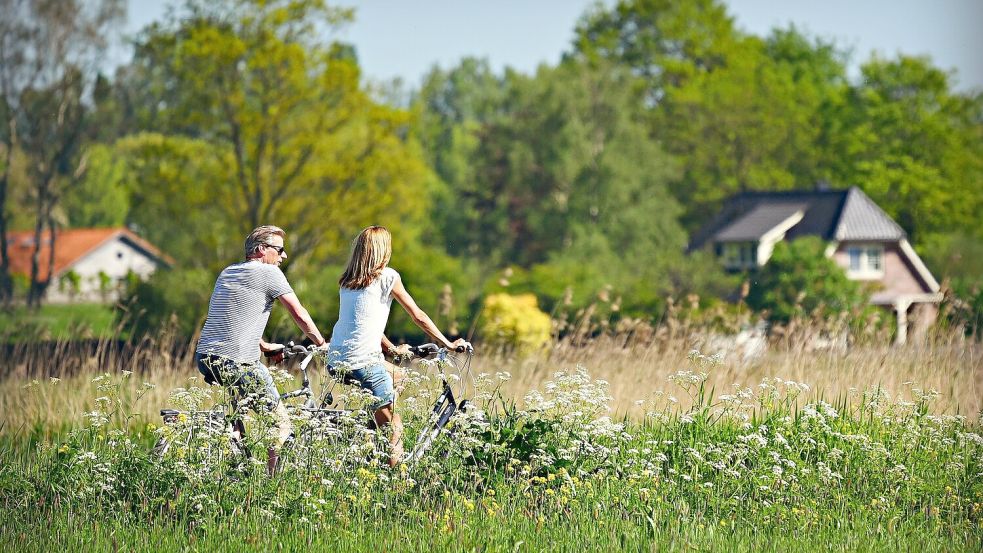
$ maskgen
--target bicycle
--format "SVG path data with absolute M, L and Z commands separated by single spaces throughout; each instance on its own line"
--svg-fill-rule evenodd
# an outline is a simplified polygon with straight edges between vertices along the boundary
M 420 430 L 413 447 L 403 460 L 407 465 L 411 465 L 424 456 L 439 435 L 445 430 L 455 413 L 466 411 L 469 400 L 463 397 L 469 390 L 474 392 L 474 379 L 470 369 L 474 348 L 467 347 L 453 353 L 432 343 L 409 347 L 410 354 L 409 358 L 432 362 L 440 372 L 440 391 L 430 408 L 426 426 Z M 290 397 L 307 396 L 299 411 L 307 415 L 312 424 L 304 425 L 291 446 L 294 450 L 310 456 L 322 448 L 317 447 L 317 442 L 323 440 L 325 435 L 330 438 L 339 438 L 342 434 L 341 421 L 362 420 L 365 427 L 374 431 L 375 424 L 371 413 L 363 409 L 340 409 L 335 406 L 333 392 L 335 385 L 340 382 L 350 385 L 358 384 L 348 379 L 345 372 L 325 363 L 327 371 L 331 376 L 332 385 L 322 393 L 319 405 L 315 402 L 307 380 L 307 367 L 321 350 L 304 348 L 291 345 L 284 354 L 288 358 L 301 354 L 306 355 L 300 365 L 304 380 L 304 389 L 283 395 Z M 466 354 L 462 362 L 454 353 Z M 397 365 L 407 360 L 396 358 Z
M 231 396 L 229 403 L 221 403 L 210 409 L 184 411 L 170 408 L 161 409 L 160 414 L 164 423 L 160 436 L 152 450 L 154 457 L 161 458 L 172 455 L 182 458 L 191 457 L 199 463 L 217 467 L 226 457 L 238 464 L 252 458 L 246 439 L 245 425 L 240 414 L 248 408 L 248 400 L 238 400 Z M 334 419 L 343 414 L 343 410 L 315 408 L 307 367 L 310 358 L 301 363 L 302 383 L 301 388 L 280 394 L 280 401 L 302 396 L 307 398 L 299 410 L 314 413 L 318 419 Z M 271 358 L 281 354 L 287 357 L 310 353 L 307 348 L 291 343 L 283 349 L 265 353 L 266 357 Z
M 280 394 L 281 401 L 304 397 L 302 404 L 287 406 L 292 417 L 304 421 L 285 446 L 281 462 L 291 458 L 295 464 L 305 465 L 308 470 L 313 469 L 319 451 L 327 452 L 326 443 L 336 443 L 353 429 L 375 430 L 373 417 L 364 409 L 342 409 L 335 404 L 333 390 L 339 382 L 352 385 L 343 372 L 324 364 L 330 383 L 316 399 L 310 381 L 309 366 L 316 357 L 326 357 L 324 350 L 296 345 L 292 341 L 283 349 L 267 354 L 271 357 L 281 353 L 288 359 L 304 356 L 299 366 L 303 381 L 300 388 Z M 244 406 L 238 402 L 211 409 L 187 411 L 166 408 L 159 411 L 166 427 L 153 449 L 154 455 L 160 458 L 176 453 L 180 458 L 193 451 L 199 462 L 218 467 L 225 458 L 238 463 L 251 457 L 240 412 Z M 462 396 L 475 389 L 470 367 L 473 351 L 471 347 L 457 353 L 467 354 L 463 362 L 451 352 L 434 344 L 424 344 L 410 347 L 412 357 L 425 361 L 433 361 L 440 371 L 441 390 L 430 410 L 427 424 L 419 433 L 412 449 L 403 460 L 410 466 L 421 458 L 447 426 L 454 414 L 467 409 L 468 400 Z M 195 451 L 197 446 L 205 451 Z M 330 462 L 338 459 L 323 459 Z

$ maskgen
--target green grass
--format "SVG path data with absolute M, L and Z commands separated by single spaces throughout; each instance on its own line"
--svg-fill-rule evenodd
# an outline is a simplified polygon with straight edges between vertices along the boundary
M 6 551 L 96 550 L 159 551 L 325 550 L 336 551 L 607 551 L 670 550 L 689 551 L 803 551 L 826 550 L 869 551 L 977 551 L 981 544 L 978 533 L 952 533 L 940 524 L 926 531 L 932 521 L 917 521 L 888 528 L 886 524 L 861 512 L 844 512 L 843 524 L 814 528 L 714 525 L 712 520 L 681 520 L 676 512 L 665 510 L 642 517 L 623 518 L 606 513 L 602 519 L 580 511 L 544 517 L 542 521 L 519 514 L 506 519 L 470 514 L 458 518 L 451 529 L 424 517 L 410 515 L 376 516 L 371 514 L 361 519 L 336 517 L 316 525 L 295 520 L 273 521 L 252 516 L 236 517 L 195 526 L 186 522 L 134 523 L 93 516 L 82 511 L 52 511 L 41 519 L 30 519 L 20 513 L 9 513 L 0 532 L 0 546 Z
M 116 323 L 114 311 L 110 305 L 81 303 L 65 305 L 43 305 L 37 312 L 23 307 L 16 307 L 10 312 L 5 312 L 0 319 L 0 339 L 9 342 L 44 340 L 63 340 L 85 338 L 110 338 L 116 336 Z
M 123 383 L 129 376 L 95 378 L 99 398 L 87 424 L 54 435 L 40 428 L 0 434 L 0 550 L 37 551 L 90 549 L 148 551 L 218 550 L 462 551 L 719 550 L 978 551 L 983 544 L 983 444 L 979 424 L 960 417 L 931 415 L 932 393 L 914 391 L 912 397 L 890 397 L 877 388 L 830 401 L 805 397 L 801 384 L 771 379 L 753 387 L 714 397 L 701 372 L 681 371 L 671 379 L 695 407 L 680 411 L 668 397 L 645 406 L 648 416 L 638 421 L 611 421 L 605 417 L 606 385 L 577 370 L 558 374 L 548 386 L 527 396 L 525 410 L 491 396 L 483 415 L 473 411 L 455 420 L 455 439 L 442 439 L 420 465 L 395 471 L 383 467 L 386 451 L 376 451 L 357 426 L 348 437 L 316 443 L 311 458 L 289 457 L 282 474 L 267 478 L 261 460 L 265 447 L 262 416 L 249 422 L 255 464 L 206 454 L 226 442 L 205 438 L 172 449 L 172 456 L 155 460 L 149 450 L 157 435 L 181 430 L 144 427 L 125 415 L 133 401 Z M 409 443 L 422 423 L 422 415 L 404 398 Z M 173 401 L 200 402 L 208 390 L 178 390 Z

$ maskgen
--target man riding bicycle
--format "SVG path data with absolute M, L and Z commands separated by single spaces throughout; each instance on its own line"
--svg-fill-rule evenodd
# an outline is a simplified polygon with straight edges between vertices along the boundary
M 245 261 L 228 266 L 218 276 L 210 299 L 208 313 L 195 354 L 195 363 L 207 383 L 218 383 L 227 388 L 236 400 L 252 396 L 257 399 L 255 406 L 272 414 L 277 427 L 275 445 L 268 450 L 267 471 L 272 475 L 276 470 L 279 449 L 292 433 L 291 421 L 268 369 L 260 361 L 261 352 L 272 353 L 284 348 L 281 344 L 267 343 L 262 337 L 275 299 L 279 301 L 288 311 L 299 328 L 317 346 L 323 346 L 325 341 L 306 309 L 302 305 L 279 267 L 287 255 L 284 249 L 285 231 L 275 226 L 260 226 L 253 230 L 244 241 Z

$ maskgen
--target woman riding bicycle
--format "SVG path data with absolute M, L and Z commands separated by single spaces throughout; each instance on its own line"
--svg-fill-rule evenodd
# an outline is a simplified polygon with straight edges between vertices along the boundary
M 408 313 L 413 321 L 439 345 L 448 349 L 470 347 L 466 340 L 460 338 L 452 342 L 444 336 L 425 312 L 419 308 L 402 283 L 399 273 L 388 266 L 392 251 L 390 233 L 385 227 L 371 226 L 362 231 L 353 241 L 350 259 L 340 279 L 340 302 L 339 317 L 331 335 L 329 359 L 333 365 L 347 370 L 349 375 L 378 399 L 371 407 L 378 428 L 392 426 L 390 466 L 395 466 L 403 456 L 401 419 L 394 411 L 395 398 L 394 379 L 398 372 L 397 368 L 386 363 L 383 353 L 384 346 L 388 353 L 406 353 L 391 344 L 384 336 L 392 299 L 396 299 Z

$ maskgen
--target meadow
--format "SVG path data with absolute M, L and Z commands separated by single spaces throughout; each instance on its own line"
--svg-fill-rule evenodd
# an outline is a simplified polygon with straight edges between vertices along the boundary
M 455 419 L 453 439 L 442 439 L 421 463 L 395 470 L 384 468 L 385 446 L 353 427 L 349 438 L 318 443 L 317 455 L 288 462 L 280 474 L 269 479 L 259 461 L 238 464 L 227 457 L 205 463 L 198 446 L 174 458 L 156 459 L 150 449 L 163 431 L 157 411 L 164 406 L 204 406 L 223 401 L 220 394 L 197 381 L 184 349 L 166 334 L 138 343 L 106 341 L 82 352 L 67 343 L 44 351 L 26 345 L 9 354 L 0 386 L 0 524 L 0 548 L 19 551 L 109 549 L 170 551 L 299 548 L 495 551 L 596 550 L 979 550 L 983 545 L 983 445 L 980 424 L 983 349 L 978 342 L 944 334 L 902 348 L 869 343 L 825 350 L 779 346 L 754 359 L 718 354 L 690 329 L 646 341 L 613 334 L 555 343 L 547 352 L 523 357 L 479 348 L 477 407 Z M 421 425 L 433 390 L 425 371 L 415 371 L 401 401 L 410 442 Z M 262 417 L 249 421 L 255 452 L 263 451 Z

